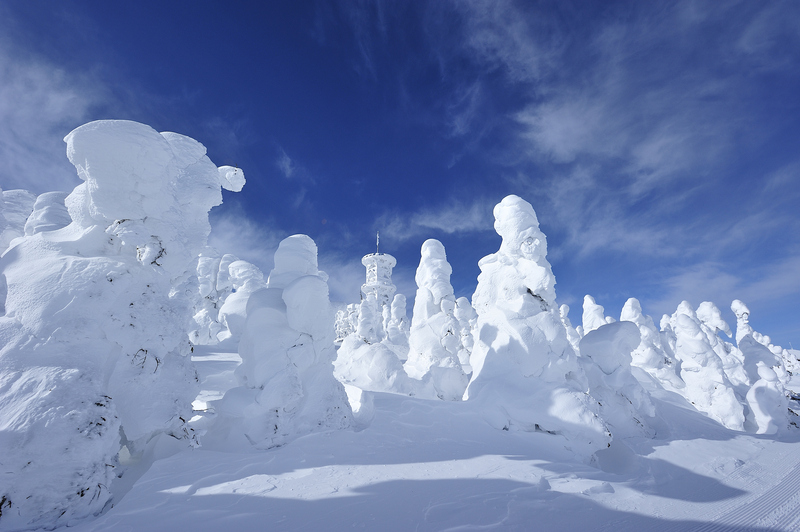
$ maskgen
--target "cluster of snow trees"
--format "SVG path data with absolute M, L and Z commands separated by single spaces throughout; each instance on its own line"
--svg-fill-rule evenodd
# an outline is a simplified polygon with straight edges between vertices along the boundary
M 327 275 L 318 269 L 316 244 L 304 234 L 282 240 L 267 279 L 254 265 L 206 247 L 209 209 L 222 202 L 220 188 L 239 192 L 245 182 L 241 169 L 214 166 L 200 143 L 179 134 L 157 132 L 145 125 L 124 121 L 99 121 L 82 126 L 66 136 L 67 154 L 83 182 L 69 194 L 51 192 L 36 197 L 24 191 L 5 191 L 0 199 L 0 355 L 0 528 L 58 527 L 101 512 L 113 501 L 112 483 L 121 473 L 120 457 L 140 456 L 165 436 L 198 446 L 200 436 L 232 448 L 268 449 L 313 431 L 349 428 L 362 418 L 372 392 L 399 393 L 432 400 L 464 401 L 483 420 L 498 429 L 551 433 L 586 461 L 617 438 L 653 436 L 656 410 L 647 389 L 679 393 L 694 407 L 732 430 L 772 434 L 794 424 L 785 386 L 799 361 L 748 325 L 749 309 L 738 300 L 731 307 L 737 317 L 735 344 L 720 337 L 733 334 L 715 304 L 704 302 L 695 310 L 685 301 L 656 327 L 635 298 L 627 301 L 617 322 L 590 295 L 585 297 L 581 325 L 572 327 L 567 306 L 556 303 L 555 278 L 547 258 L 547 243 L 531 204 L 510 195 L 494 208 L 495 229 L 503 240 L 498 251 L 481 259 L 477 288 L 471 300 L 454 296 L 444 246 L 437 240 L 424 241 L 416 277 L 417 290 L 410 324 L 404 298 L 390 282 L 394 258 L 378 253 L 363 258 L 368 273 L 361 300 L 334 314 L 328 297 Z M 191 359 L 192 345 L 220 344 L 238 349 L 237 385 L 211 405 L 215 413 L 198 431 L 191 421 L 198 383 Z

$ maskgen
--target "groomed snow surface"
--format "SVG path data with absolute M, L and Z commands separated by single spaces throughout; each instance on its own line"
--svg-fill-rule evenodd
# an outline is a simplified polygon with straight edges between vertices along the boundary
M 366 255 L 361 300 L 333 312 L 325 272 L 318 269 L 316 244 L 305 234 L 283 239 L 268 277 L 251 264 L 207 247 L 209 209 L 221 202 L 220 187 L 237 193 L 246 184 L 241 169 L 215 166 L 195 140 L 127 121 L 100 121 L 81 126 L 66 137 L 68 156 L 83 181 L 71 194 L 4 191 L 0 200 L 0 384 L 0 531 L 68 526 L 76 531 L 271 530 L 800 530 L 800 432 L 797 428 L 800 352 L 784 349 L 750 326 L 748 306 L 737 300 L 730 305 L 737 318 L 735 333 L 711 301 L 694 308 L 686 301 L 656 324 L 635 298 L 627 301 L 616 321 L 592 296 L 585 296 L 580 324 L 573 327 L 566 304 L 559 307 L 545 239 L 531 204 L 508 195 L 493 210 L 501 248 L 479 261 L 481 271 L 473 299 L 455 298 L 444 246 L 434 239 L 423 242 L 411 320 L 390 276 L 396 259 L 384 253 Z

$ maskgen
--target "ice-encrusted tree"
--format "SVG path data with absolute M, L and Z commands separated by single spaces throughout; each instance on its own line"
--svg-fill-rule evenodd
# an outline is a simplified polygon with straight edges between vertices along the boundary
M 465 297 L 459 297 L 456 301 L 456 306 L 454 312 L 454 316 L 458 323 L 460 339 L 460 347 L 458 353 L 458 358 L 464 372 L 468 374 L 472 373 L 470 361 L 472 350 L 474 346 L 474 332 L 477 321 L 477 315 L 469 300 Z
M 456 301 L 450 279 L 452 269 L 446 258 L 445 249 L 439 240 L 429 239 L 424 242 L 421 249 L 421 259 L 415 278 L 418 288 L 416 294 L 409 338 L 409 356 L 405 365 L 406 371 L 411 377 L 421 380 L 430 379 L 439 398 L 446 400 L 461 400 L 469 380 L 468 375 L 463 371 L 459 358 L 459 353 L 464 347 L 461 342 L 461 328 L 455 315 Z
M 744 359 L 739 349 L 731 343 L 724 341 L 718 334 L 723 333 L 729 338 L 733 337 L 729 324 L 724 320 L 718 307 L 712 302 L 705 301 L 700 304 L 696 311 L 696 315 L 712 349 L 720 358 L 726 376 L 742 397 L 747 393 L 745 389 L 742 394 L 742 387 L 750 383 L 749 379 L 744 368 Z
M 583 304 L 582 325 L 582 330 L 581 335 L 584 335 L 603 326 L 607 323 L 614 322 L 613 318 L 604 316 L 604 307 L 596 303 L 595 298 L 590 295 L 585 295 Z
M 567 304 L 562 304 L 559 308 L 559 315 L 566 332 L 570 344 L 576 353 L 579 351 L 579 343 L 581 338 L 581 334 L 578 331 L 572 324 L 568 316 L 570 308 Z
M 274 265 L 265 287 L 248 294 L 246 321 L 239 346 L 242 362 L 235 372 L 240 384 L 226 393 L 222 400 L 212 403 L 220 418 L 212 429 L 218 432 L 217 436 L 233 444 L 246 442 L 260 449 L 273 447 L 313 431 L 348 428 L 352 422 L 352 415 L 343 386 L 333 376 L 333 361 L 336 355 L 334 344 L 333 325 L 326 274 L 318 269 L 316 244 L 307 235 L 294 235 L 282 240 L 275 253 Z
M 587 393 L 588 382 L 570 345 L 556 305 L 555 278 L 547 258 L 546 238 L 539 228 L 537 217 L 531 205 L 516 195 L 505 197 L 494 209 L 495 229 L 502 239 L 499 251 L 479 261 L 481 271 L 472 301 L 478 315 L 473 352 L 471 358 L 473 374 L 464 397 L 480 408 L 488 422 L 499 429 L 531 431 L 539 430 L 559 434 L 566 438 L 565 445 L 585 456 L 608 446 L 611 440 L 611 433 L 598 415 L 598 403 Z
M 190 341 L 196 345 L 213 345 L 219 342 L 217 334 L 221 332 L 223 327 L 218 321 L 219 309 L 221 305 L 219 295 L 216 289 L 217 280 L 219 272 L 219 266 L 221 258 L 216 250 L 210 248 L 203 251 L 198 258 L 197 265 L 198 290 L 196 294 L 197 298 L 194 307 L 194 319 L 196 328 L 190 331 Z
M 237 344 L 244 330 L 247 314 L 247 307 L 249 298 L 252 293 L 267 286 L 263 274 L 259 268 L 253 264 L 242 260 L 234 260 L 230 262 L 220 262 L 220 270 L 226 264 L 227 279 L 224 296 L 219 308 L 218 321 L 222 328 L 217 337 L 219 341 L 226 341 L 233 345 Z M 233 258 L 230 254 L 223 258 Z M 223 275 L 218 274 L 218 279 Z
M 54 527 L 100 512 L 111 498 L 110 488 L 122 444 L 134 456 L 164 433 L 190 442 L 194 437 L 187 425 L 196 391 L 196 375 L 189 357 L 188 333 L 192 308 L 190 292 L 196 256 L 205 245 L 209 231 L 208 210 L 221 203 L 220 184 L 237 191 L 245 183 L 241 170 L 213 165 L 201 143 L 174 133 L 159 133 L 145 125 L 127 121 L 97 121 L 77 128 L 65 138 L 68 156 L 83 181 L 65 200 L 72 222 L 61 230 L 37 232 L 18 240 L 0 261 L 0 268 L 7 282 L 6 315 L 0 318 L 0 408 L 3 422 L 0 426 L 3 472 L 0 478 L 0 496 L 4 502 L 2 523 L 12 528 Z
M 582 365 L 587 376 L 590 394 L 599 402 L 599 414 L 608 425 L 615 436 L 652 436 L 649 419 L 655 415 L 655 410 L 648 394 L 631 372 L 632 352 L 639 346 L 641 339 L 638 327 L 633 323 L 623 321 L 611 323 L 607 323 L 586 333 L 579 344 Z
M 662 338 L 651 317 L 643 314 L 641 305 L 637 299 L 629 298 L 623 306 L 620 317 L 620 321 L 630 321 L 638 326 L 640 334 L 640 343 L 631 354 L 632 359 L 631 364 L 645 370 L 665 387 L 677 390 L 683 389 L 685 385 L 678 375 L 679 369 L 675 359 L 664 348 L 662 344 Z
M 788 400 L 784 388 L 775 371 L 763 362 L 758 362 L 756 366 L 759 378 L 753 384 L 745 396 L 756 426 L 756 434 L 774 434 L 788 426 Z
M 750 311 L 746 305 L 740 300 L 734 300 L 730 306 L 737 318 L 736 337 L 737 346 L 741 352 L 740 356 L 744 361 L 744 365 L 751 384 L 759 379 L 756 364 L 760 361 L 775 371 L 780 381 L 784 384 L 788 383 L 789 376 L 784 365 L 784 360 L 789 358 L 782 347 L 773 345 L 769 336 L 761 334 L 753 329 L 749 323 Z M 748 337 L 753 341 L 742 341 Z M 761 346 L 752 345 L 755 343 Z
M 407 315 L 407 304 L 406 297 L 402 294 L 395 294 L 392 300 L 389 312 L 389 319 L 385 327 L 386 333 L 386 339 L 389 343 L 399 347 L 399 351 L 405 351 L 408 347 L 410 330 Z
M 681 391 L 688 401 L 700 411 L 704 412 L 730 429 L 743 431 L 745 418 L 743 407 L 736 395 L 734 387 L 726 375 L 723 366 L 723 362 L 710 343 L 706 332 L 692 307 L 687 301 L 683 301 L 669 320 L 669 324 L 664 324 L 675 336 L 675 358 L 680 361 L 680 375 L 686 386 Z
M 750 311 L 742 301 L 734 300 L 730 306 L 737 318 L 736 337 L 739 356 L 743 363 L 743 370 L 747 377 L 747 382 L 750 386 L 745 397 L 751 412 L 750 418 L 757 433 L 773 434 L 789 425 L 789 414 L 786 387 L 790 377 L 783 363 L 787 358 L 781 347 L 772 345 L 770 338 L 755 331 L 749 323 Z

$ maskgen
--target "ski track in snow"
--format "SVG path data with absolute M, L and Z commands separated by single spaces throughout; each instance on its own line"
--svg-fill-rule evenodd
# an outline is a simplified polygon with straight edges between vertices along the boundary
M 744 491 L 744 495 L 701 505 L 691 503 L 671 501 L 660 508 L 658 513 L 671 515 L 669 519 L 656 526 L 647 526 L 648 531 L 667 531 L 688 530 L 700 532 L 724 532 L 754 530 L 794 531 L 800 529 L 800 457 L 796 446 L 784 444 L 779 452 L 765 453 L 759 459 L 741 466 L 721 480 L 722 484 Z M 597 530 L 606 531 L 642 531 L 642 516 L 628 516 L 608 523 Z M 697 523 L 685 524 L 675 521 L 676 517 L 691 519 L 700 516 L 711 521 L 704 524 Z

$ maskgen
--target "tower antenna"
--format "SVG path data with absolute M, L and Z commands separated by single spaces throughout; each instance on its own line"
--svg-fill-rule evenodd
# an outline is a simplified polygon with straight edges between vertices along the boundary
M 379 231 L 377 231 L 376 244 L 376 253 L 379 253 L 379 242 L 380 240 Z

